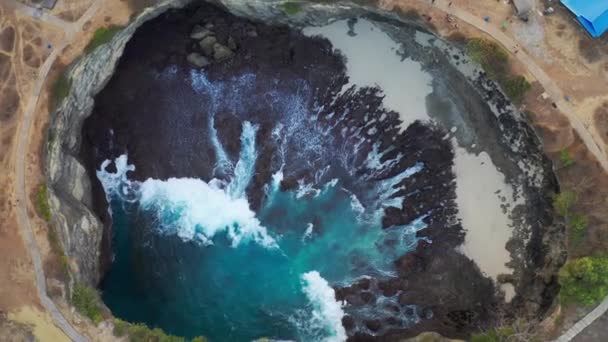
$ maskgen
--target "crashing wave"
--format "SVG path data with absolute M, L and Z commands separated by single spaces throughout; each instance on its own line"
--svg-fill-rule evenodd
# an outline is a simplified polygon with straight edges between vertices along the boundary
M 335 292 L 325 279 L 316 271 L 311 271 L 302 275 L 301 278 L 304 292 L 311 303 L 312 309 L 310 320 L 304 324 L 310 333 L 319 332 L 324 333 L 323 341 L 328 342 L 341 342 L 346 340 L 346 332 L 342 324 L 342 319 L 344 316 L 344 312 L 342 308 L 342 304 L 335 300 Z

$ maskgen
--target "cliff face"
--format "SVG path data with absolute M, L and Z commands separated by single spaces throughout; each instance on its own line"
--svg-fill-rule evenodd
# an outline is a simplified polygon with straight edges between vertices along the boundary
M 70 67 L 68 75 L 72 82 L 70 93 L 62 104 L 51 114 L 51 118 L 45 165 L 49 191 L 49 199 L 54 225 L 67 255 L 73 259 L 78 267 L 75 273 L 79 280 L 95 285 L 100 281 L 102 275 L 100 264 L 102 253 L 110 253 L 110 251 L 102 251 L 100 247 L 105 227 L 92 210 L 91 179 L 80 162 L 76 159 L 80 146 L 82 124 L 85 118 L 90 115 L 94 102 L 93 98 L 105 85 L 110 78 L 126 44 L 139 26 L 146 21 L 155 17 L 169 8 L 182 6 L 186 1 L 180 0 L 161 1 L 157 6 L 147 9 L 127 27 L 116 34 L 112 41 L 83 56 Z

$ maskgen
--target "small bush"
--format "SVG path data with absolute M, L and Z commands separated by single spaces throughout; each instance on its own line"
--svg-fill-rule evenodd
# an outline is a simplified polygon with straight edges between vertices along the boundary
M 575 231 L 580 233 L 580 232 L 584 233 L 587 230 L 588 224 L 587 218 L 583 215 L 578 213 L 572 215 L 569 221 L 569 226 Z
M 113 332 L 116 337 L 128 336 L 128 341 L 133 342 L 187 342 L 185 338 L 167 334 L 162 329 L 156 328 L 152 329 L 145 324 L 141 323 L 131 323 L 118 319 L 114 319 L 114 328 Z M 205 342 L 207 341 L 204 337 L 200 336 L 192 339 L 191 342 Z
M 52 86 L 51 93 L 50 106 L 51 110 L 55 109 L 69 94 L 72 84 L 71 80 L 65 73 L 61 73 L 54 82 Z
M 46 185 L 43 184 L 38 187 L 35 198 L 35 204 L 36 210 L 39 216 L 46 221 L 50 221 L 51 217 L 50 207 L 48 201 L 48 191 Z
M 72 295 L 72 303 L 78 312 L 87 317 L 97 325 L 102 319 L 102 306 L 98 291 L 82 283 L 75 283 Z
M 560 149 L 560 154 L 559 156 L 562 167 L 567 168 L 565 167 L 569 167 L 575 164 L 575 162 L 572 156 L 568 150 L 564 149 L 562 149 L 561 151 Z
M 570 239 L 573 244 L 576 245 L 580 244 L 584 237 L 588 227 L 588 221 L 586 217 L 582 214 L 576 213 L 577 214 L 572 214 L 568 220 L 568 225 L 570 232 Z
M 513 102 L 519 103 L 523 100 L 525 93 L 531 89 L 531 84 L 522 76 L 517 76 L 513 77 L 504 77 L 499 80 L 499 82 L 507 95 Z
M 594 305 L 608 295 L 608 257 L 584 257 L 582 258 L 570 261 L 560 270 L 560 282 L 562 287 L 560 295 L 563 302 L 566 303 L 576 302 L 588 306 Z
M 99 28 L 94 32 L 93 36 L 85 48 L 85 52 L 90 53 L 98 47 L 111 41 L 111 39 L 123 28 L 119 26 L 110 26 L 108 27 L 103 27 Z
M 470 58 L 481 66 L 490 78 L 498 82 L 505 93 L 512 101 L 518 103 L 522 101 L 526 92 L 531 89 L 530 83 L 522 76 L 510 76 L 510 67 L 508 53 L 500 45 L 488 40 L 479 38 L 475 38 L 468 41 L 466 48 L 468 54 Z
M 466 48 L 468 55 L 476 62 L 487 72 L 488 76 L 496 80 L 508 71 L 508 54 L 502 47 L 495 43 L 485 39 L 474 38 L 468 41 Z
M 565 191 L 555 196 L 553 203 L 555 211 L 561 216 L 567 218 L 570 214 L 570 210 L 573 205 L 577 202 L 577 196 L 575 192 L 569 191 Z
M 301 6 L 299 3 L 295 2 L 286 2 L 282 4 L 282 7 L 284 11 L 287 15 L 295 15 L 301 11 Z

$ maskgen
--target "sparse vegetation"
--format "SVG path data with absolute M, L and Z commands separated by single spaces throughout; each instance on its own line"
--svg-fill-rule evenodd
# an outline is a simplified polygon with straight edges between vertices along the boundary
M 282 7 L 284 11 L 287 15 L 295 15 L 300 12 L 301 8 L 301 6 L 299 3 L 290 1 L 282 4 Z
M 123 321 L 119 319 L 114 319 L 114 328 L 113 332 L 115 336 L 120 337 L 128 336 L 128 341 L 133 342 L 187 342 L 188 340 L 182 337 L 167 334 L 162 329 L 156 328 L 152 329 L 143 323 L 131 323 Z M 200 336 L 192 339 L 191 342 L 205 342 L 207 341 L 204 337 Z
M 562 302 L 566 304 L 574 302 L 589 306 L 596 304 L 608 294 L 608 257 L 600 256 L 589 256 L 570 261 L 560 270 L 560 282 L 562 286 L 560 295 Z
M 85 48 L 85 52 L 89 53 L 96 49 L 96 48 L 109 42 L 123 27 L 117 26 L 110 26 L 108 27 L 103 27 L 99 28 L 94 32 L 93 36 Z
M 553 203 L 555 209 L 557 214 L 567 219 L 570 215 L 571 207 L 576 203 L 577 199 L 577 194 L 571 191 L 564 191 L 555 196 Z
M 470 342 L 527 342 L 540 341 L 534 331 L 534 327 L 522 320 L 518 320 L 512 323 L 514 324 L 500 326 L 482 333 L 474 334 L 470 337 Z
M 505 77 L 503 80 L 499 79 L 499 82 L 507 95 L 511 100 L 519 104 L 523 99 L 525 95 L 531 88 L 531 84 L 522 76 L 513 76 L 511 77 Z
M 553 204 L 556 213 L 564 218 L 566 222 L 569 231 L 570 241 L 574 246 L 580 244 L 584 237 L 588 227 L 588 222 L 587 217 L 582 214 L 572 212 L 572 206 L 575 205 L 578 200 L 577 194 L 571 191 L 565 191 L 555 196 Z
M 43 184 L 38 187 L 35 198 L 35 204 L 36 210 L 39 216 L 46 221 L 50 221 L 51 217 L 50 207 L 48 201 L 48 191 L 46 185 Z
M 71 88 L 72 82 L 65 72 L 62 72 L 57 78 L 53 84 L 51 91 L 50 106 L 51 110 L 56 108 L 69 94 Z
M 72 294 L 72 304 L 78 312 L 87 317 L 97 325 L 102 319 L 102 308 L 100 296 L 96 289 L 82 283 L 75 283 Z
M 480 64 L 490 78 L 498 82 L 504 91 L 511 100 L 517 103 L 522 101 L 526 92 L 531 89 L 530 83 L 522 76 L 515 76 L 511 75 L 511 69 L 508 54 L 502 47 L 495 43 L 485 39 L 476 38 L 468 41 L 466 49 L 471 59 Z
M 575 164 L 575 161 L 569 151 L 565 149 L 561 149 L 563 150 L 560 150 L 560 154 L 559 156 L 561 164 L 562 167 L 565 168 L 569 167 Z

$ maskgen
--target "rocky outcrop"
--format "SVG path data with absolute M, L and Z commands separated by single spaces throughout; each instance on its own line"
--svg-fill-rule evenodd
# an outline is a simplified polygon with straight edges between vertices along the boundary
M 100 220 L 92 211 L 91 181 L 84 168 L 76 158 L 80 147 L 82 121 L 91 113 L 94 103 L 93 98 L 105 85 L 110 78 L 126 44 L 137 28 L 146 21 L 155 17 L 169 8 L 181 6 L 187 2 L 182 0 L 161 1 L 157 6 L 147 9 L 127 27 L 121 31 L 108 43 L 83 56 L 72 65 L 67 72 L 72 84 L 70 92 L 66 99 L 51 115 L 45 165 L 49 191 L 49 200 L 53 221 L 66 254 L 75 261 L 78 268 L 75 273 L 77 278 L 92 285 L 98 284 L 102 275 L 101 260 L 110 258 L 109 252 L 101 249 L 104 227 Z

